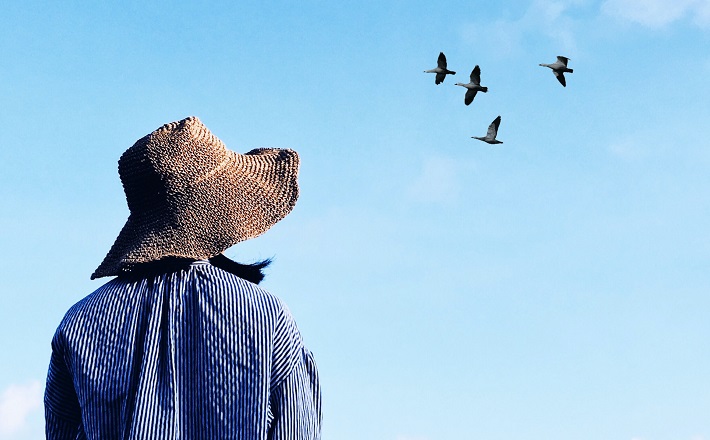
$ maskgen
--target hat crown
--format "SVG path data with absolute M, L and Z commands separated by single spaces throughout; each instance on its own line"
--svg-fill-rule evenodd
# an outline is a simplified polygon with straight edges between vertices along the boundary
M 223 142 L 216 137 L 198 118 L 193 116 L 182 120 L 166 124 L 148 135 L 138 140 L 134 145 L 124 152 L 119 161 L 119 172 L 130 211 L 135 214 L 145 210 L 164 210 L 173 204 L 167 203 L 170 197 L 182 192 L 181 190 L 200 180 L 222 166 L 230 159 L 229 152 Z

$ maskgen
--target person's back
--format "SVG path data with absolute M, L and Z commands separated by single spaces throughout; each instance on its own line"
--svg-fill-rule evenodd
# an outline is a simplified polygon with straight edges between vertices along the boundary
M 45 396 L 46 432 L 49 439 L 312 439 L 320 437 L 320 389 L 316 367 L 310 352 L 303 345 L 300 334 L 288 310 L 280 300 L 256 285 L 203 259 L 145 273 L 135 270 L 141 263 L 121 264 L 118 276 L 72 307 L 61 323 L 52 342 L 52 352 Z

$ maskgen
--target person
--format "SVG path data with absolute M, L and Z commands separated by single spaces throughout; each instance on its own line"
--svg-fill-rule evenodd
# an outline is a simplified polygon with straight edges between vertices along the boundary
M 236 243 L 260 235 L 292 211 L 298 197 L 298 154 L 288 149 L 256 149 L 242 155 L 230 150 L 194 116 L 163 126 L 139 140 L 120 157 L 118 169 L 131 215 L 92 278 L 116 276 L 69 309 L 54 335 L 45 394 L 46 435 L 48 439 L 320 439 L 321 397 L 317 369 L 312 355 L 304 343 L 292 315 L 281 300 L 258 286 L 268 261 L 246 265 L 229 260 L 222 252 Z

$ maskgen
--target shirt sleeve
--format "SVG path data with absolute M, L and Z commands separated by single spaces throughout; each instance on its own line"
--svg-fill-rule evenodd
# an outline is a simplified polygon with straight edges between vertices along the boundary
M 312 355 L 307 349 L 302 347 L 290 374 L 284 378 L 272 392 L 270 402 L 270 410 L 272 419 L 268 439 L 273 440 L 315 440 L 320 439 L 322 419 L 320 385 L 316 365 Z
M 47 440 L 53 440 L 76 439 L 82 428 L 80 407 L 69 369 L 62 353 L 60 333 L 58 331 L 52 342 L 52 353 L 48 373 L 44 399 L 45 409 L 45 431 Z

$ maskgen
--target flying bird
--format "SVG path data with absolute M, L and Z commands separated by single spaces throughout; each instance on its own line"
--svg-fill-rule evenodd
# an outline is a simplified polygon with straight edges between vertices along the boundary
M 564 72 L 573 73 L 573 69 L 569 69 L 567 66 L 569 58 L 562 56 L 557 56 L 557 61 L 551 64 L 538 64 L 541 66 L 548 67 L 551 69 L 558 80 L 565 88 L 566 86 L 566 81 L 564 76 Z
M 447 69 L 447 61 L 445 55 L 441 52 L 440 52 L 437 63 L 438 64 L 437 68 L 429 70 L 425 70 L 424 73 L 436 73 L 435 82 L 437 85 L 443 82 L 447 74 L 455 75 L 457 73 Z
M 488 88 L 480 85 L 480 68 L 477 64 L 472 71 L 470 75 L 470 82 L 466 84 L 462 83 L 456 83 L 457 86 L 462 86 L 466 88 L 465 100 L 464 101 L 467 106 L 472 103 L 478 91 L 486 93 L 488 90 Z
M 496 139 L 497 133 L 501 120 L 501 116 L 498 116 L 489 126 L 485 137 L 479 137 L 473 136 L 471 137 L 485 142 L 491 144 L 501 144 L 504 143 Z

